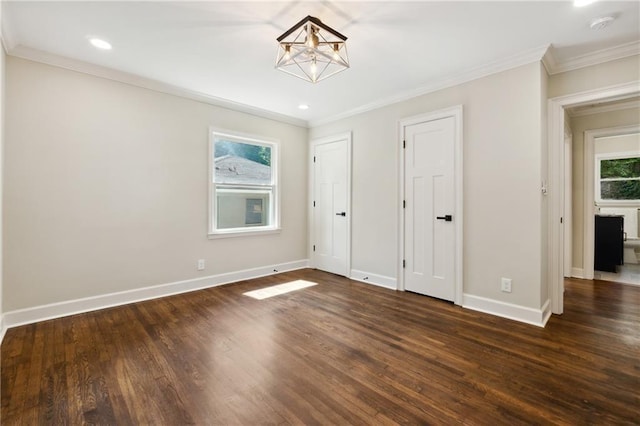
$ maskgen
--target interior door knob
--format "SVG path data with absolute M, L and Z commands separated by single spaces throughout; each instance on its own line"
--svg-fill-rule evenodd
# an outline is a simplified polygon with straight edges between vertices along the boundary
M 451 222 L 452 220 L 452 215 L 446 215 L 444 216 L 437 216 L 436 219 L 440 220 L 444 220 L 448 222 Z
M 346 216 L 346 212 L 340 212 L 335 214 L 337 215 L 335 216 L 341 216 L 345 217 Z

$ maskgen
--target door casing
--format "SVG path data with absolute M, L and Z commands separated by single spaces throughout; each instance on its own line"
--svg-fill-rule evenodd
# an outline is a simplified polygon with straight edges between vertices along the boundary
M 454 285 L 455 289 L 454 300 L 455 305 L 462 305 L 463 297 L 463 201 L 463 105 L 453 107 L 428 113 L 422 114 L 401 119 L 398 123 L 399 177 L 399 198 L 398 203 L 399 209 L 398 250 L 399 256 L 398 260 L 397 289 L 401 291 L 405 290 L 404 282 L 403 263 L 405 256 L 404 244 L 405 238 L 404 204 L 405 196 L 405 171 L 404 162 L 405 158 L 404 141 L 405 128 L 412 125 L 441 119 L 449 117 L 453 117 L 455 121 L 454 150 L 454 170 L 455 206 L 453 211 L 455 231 L 455 253 L 454 266 L 455 274 Z
M 572 156 L 573 136 L 570 128 L 566 122 L 565 124 L 564 163 L 564 178 L 563 182 L 564 192 L 563 221 L 564 244 L 563 259 L 563 271 L 564 277 L 571 277 L 573 254 L 572 245 L 573 241 L 572 234 L 573 218 L 572 197 L 573 193 L 572 188 Z
M 311 140 L 309 152 L 309 198 L 308 202 L 309 208 L 309 252 L 310 266 L 315 269 L 316 265 L 313 247 L 315 239 L 315 210 L 313 205 L 315 193 L 314 155 L 316 146 L 346 140 L 347 142 L 347 186 L 346 190 L 347 194 L 346 212 L 347 230 L 346 267 L 346 276 L 351 277 L 351 222 L 352 210 L 351 206 L 352 166 L 352 132 L 338 134 Z
M 560 261 L 560 252 L 564 246 L 564 237 L 560 220 L 563 212 L 564 200 L 561 189 L 564 170 L 563 154 L 564 146 L 564 134 L 565 108 L 585 104 L 596 101 L 608 101 L 628 98 L 640 94 L 640 80 L 629 83 L 548 99 L 547 117 L 548 143 L 548 185 L 550 198 L 548 215 L 547 276 L 549 298 L 551 302 L 551 313 L 558 314 L 563 314 L 564 286 L 563 265 Z

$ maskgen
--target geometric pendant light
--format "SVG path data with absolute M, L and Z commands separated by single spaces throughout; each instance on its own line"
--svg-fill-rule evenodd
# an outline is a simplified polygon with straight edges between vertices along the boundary
M 347 37 L 321 22 L 318 18 L 307 16 L 287 31 L 277 38 L 278 44 L 278 49 L 275 68 L 302 79 L 315 83 L 349 68 L 346 44 Z

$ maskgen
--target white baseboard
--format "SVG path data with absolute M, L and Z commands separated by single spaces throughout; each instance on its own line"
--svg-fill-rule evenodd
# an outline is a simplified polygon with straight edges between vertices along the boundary
M 350 279 L 377 286 L 386 288 L 388 289 L 397 290 L 397 281 L 395 278 L 374 274 L 352 269 L 349 277 Z
M 474 310 L 506 318 L 525 323 L 535 325 L 540 327 L 544 327 L 551 314 L 550 307 L 550 302 L 548 299 L 540 309 L 535 309 L 472 295 L 468 294 L 463 294 L 463 307 Z
M 584 279 L 584 272 L 583 268 L 580 268 L 572 267 L 571 272 L 571 277 L 575 278 Z
M 2 327 L 2 333 L 7 328 L 28 324 L 51 319 L 147 300 L 213 287 L 234 282 L 261 277 L 308 267 L 308 259 L 296 261 L 204 277 L 153 286 L 79 299 L 72 300 L 6 312 L 3 316 Z
M 545 327 L 552 314 L 551 309 L 551 301 L 552 300 L 548 299 L 547 300 L 543 305 L 541 309 L 543 315 L 542 318 L 542 322 L 541 327 Z

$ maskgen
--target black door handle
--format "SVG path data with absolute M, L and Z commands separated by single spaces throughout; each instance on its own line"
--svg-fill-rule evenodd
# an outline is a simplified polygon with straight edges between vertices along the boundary
M 448 222 L 451 222 L 452 220 L 452 215 L 446 215 L 444 216 L 437 216 L 436 219 L 440 220 L 444 220 Z
M 335 214 L 337 215 L 335 216 L 341 216 L 345 217 L 346 216 L 346 212 L 340 212 Z

